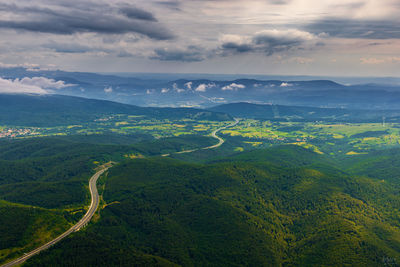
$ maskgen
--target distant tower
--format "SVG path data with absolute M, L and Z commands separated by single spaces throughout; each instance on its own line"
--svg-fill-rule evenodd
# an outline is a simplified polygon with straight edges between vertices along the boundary
M 382 126 L 385 127 L 385 117 L 383 115 L 382 120 Z

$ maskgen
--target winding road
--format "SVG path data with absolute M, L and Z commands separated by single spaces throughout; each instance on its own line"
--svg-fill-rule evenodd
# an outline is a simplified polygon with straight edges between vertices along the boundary
M 79 230 L 89 222 L 93 216 L 98 207 L 99 203 L 99 197 L 96 184 L 98 179 L 109 167 L 106 167 L 101 170 L 95 173 L 91 178 L 89 182 L 89 188 L 91 195 L 91 203 L 89 209 L 79 222 L 73 226 L 68 230 L 59 236 L 45 244 L 25 254 L 19 258 L 5 264 L 0 267 L 9 267 L 19 265 L 21 264 L 31 257 L 35 255 L 57 243 L 70 234 Z
M 218 147 L 222 145 L 225 141 L 225 140 L 218 136 L 217 135 L 218 132 L 224 129 L 235 126 L 239 123 L 240 119 L 236 118 L 234 118 L 235 120 L 234 122 L 228 125 L 217 129 L 212 132 L 211 136 L 214 138 L 215 138 L 220 141 L 215 145 L 203 148 L 202 148 L 203 150 L 208 149 L 213 149 Z
M 45 244 L 25 254 L 19 258 L 0 266 L 1 267 L 9 267 L 19 265 L 25 262 L 26 260 L 57 243 L 72 233 L 78 231 L 83 227 L 90 221 L 97 209 L 99 204 L 99 197 L 96 184 L 98 179 L 110 166 L 108 166 L 97 172 L 92 176 L 89 182 L 89 188 L 91 195 L 91 203 L 89 209 L 80 221 L 65 232 L 59 236 Z M 235 118 L 235 122 L 215 130 L 211 134 L 211 136 L 219 141 L 217 144 L 207 147 L 197 149 L 181 151 L 175 153 L 177 154 L 188 153 L 200 150 L 213 149 L 221 146 L 224 142 L 226 141 L 217 135 L 218 132 L 229 127 L 233 127 L 239 123 L 240 119 Z M 171 155 L 169 154 L 165 154 L 164 157 Z
M 217 135 L 218 132 L 224 129 L 235 126 L 239 123 L 240 119 L 236 118 L 233 118 L 236 120 L 230 124 L 223 127 L 221 127 L 213 131 L 211 134 L 212 137 L 218 140 L 218 143 L 215 145 L 210 146 L 202 148 L 194 149 L 190 150 L 186 150 L 177 152 L 174 153 L 176 154 L 180 154 L 189 153 L 201 150 L 213 149 L 221 146 L 225 141 L 225 140 L 218 136 Z M 162 157 L 167 157 L 171 155 L 172 154 L 163 154 Z

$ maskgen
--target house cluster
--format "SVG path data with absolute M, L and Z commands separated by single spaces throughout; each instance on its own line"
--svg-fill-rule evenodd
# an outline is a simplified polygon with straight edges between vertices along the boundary
M 0 129 L 0 138 L 13 138 L 26 136 L 38 134 L 38 133 L 35 132 L 34 129 L 26 128 L 2 128 L 4 129 Z

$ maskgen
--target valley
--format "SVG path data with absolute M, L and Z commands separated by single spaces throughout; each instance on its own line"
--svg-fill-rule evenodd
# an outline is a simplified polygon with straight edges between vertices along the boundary
M 8 136 L 0 139 L 0 185 L 1 205 L 4 213 L 2 225 L 9 225 L 16 216 L 26 218 L 1 235 L 0 262 L 5 263 L 49 242 L 78 223 L 85 213 L 91 198 L 87 186 L 88 179 L 102 163 L 119 162 L 98 180 L 100 206 L 87 226 L 73 233 L 25 262 L 22 266 L 69 266 L 77 262 L 85 266 L 113 266 L 128 265 L 132 260 L 140 265 L 183 266 L 191 265 L 230 266 L 235 263 L 263 266 L 276 265 L 351 265 L 356 262 L 371 266 L 398 262 L 400 243 L 399 179 L 396 166 L 400 166 L 399 150 L 400 124 L 396 122 L 348 122 L 321 118 L 315 121 L 293 121 L 291 115 L 274 118 L 245 117 L 233 119 L 234 114 L 195 110 L 176 110 L 170 115 L 123 107 L 127 113 L 121 113 L 120 107 L 115 106 L 102 115 L 86 113 L 86 121 L 71 119 L 46 126 L 29 126 L 37 122 L 31 119 L 28 126 L 3 125 L 2 130 L 13 129 L 20 133 L 27 129 L 34 129 L 35 135 Z M 42 109 L 55 118 L 61 115 L 51 110 Z M 205 119 L 204 115 L 220 120 Z M 68 116 L 68 110 L 62 113 Z
M 236 149 L 263 148 L 278 144 L 294 144 L 313 149 L 315 152 L 336 155 L 364 153 L 372 150 L 395 147 L 400 145 L 400 123 L 358 123 L 322 121 L 310 122 L 301 122 L 279 121 L 260 119 L 247 119 L 243 118 L 237 125 L 228 129 L 222 129 L 221 133 L 225 139 L 234 141 L 237 145 Z M 0 138 L 10 139 L 14 138 L 19 139 L 37 137 L 53 137 L 66 138 L 70 136 L 85 137 L 94 139 L 109 136 L 136 137 L 137 140 L 146 140 L 198 136 L 211 137 L 214 129 L 229 125 L 229 122 L 205 120 L 185 119 L 155 119 L 144 116 L 137 116 L 118 114 L 97 119 L 93 122 L 77 125 L 70 125 L 50 127 L 30 127 L 2 126 L 4 130 L 0 131 Z

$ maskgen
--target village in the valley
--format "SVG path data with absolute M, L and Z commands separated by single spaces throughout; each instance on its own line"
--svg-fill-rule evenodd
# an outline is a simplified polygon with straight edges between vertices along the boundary
M 36 130 L 35 128 L 0 128 L 0 138 L 12 138 L 30 136 L 39 134 Z

